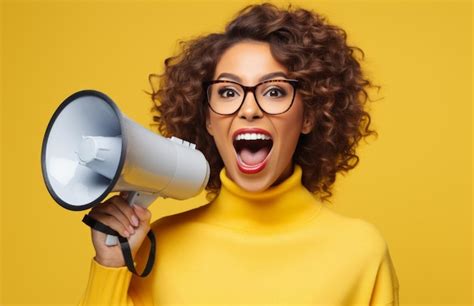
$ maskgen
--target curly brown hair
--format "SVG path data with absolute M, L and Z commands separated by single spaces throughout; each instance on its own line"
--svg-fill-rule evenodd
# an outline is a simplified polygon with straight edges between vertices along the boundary
M 153 88 L 153 77 L 160 83 L 150 94 L 154 104 L 153 111 L 157 113 L 153 118 L 161 134 L 167 137 L 172 135 L 194 143 L 203 153 L 209 162 L 211 171 L 209 181 L 206 188 L 208 195 L 217 194 L 221 185 L 219 174 L 224 165 L 213 139 L 208 133 L 205 126 L 208 109 L 206 105 L 206 95 L 202 82 L 212 79 L 217 64 L 223 52 L 238 41 L 251 40 L 267 42 L 275 59 L 288 68 L 289 77 L 299 80 L 300 85 L 298 89 L 302 98 L 305 113 L 311 115 L 315 123 L 313 130 L 308 134 L 301 135 L 292 159 L 303 169 L 302 184 L 323 201 L 328 201 L 332 195 L 331 188 L 338 172 L 346 172 L 354 168 L 359 162 L 359 158 L 356 154 L 356 148 L 360 140 L 372 134 L 377 136 L 377 132 L 369 129 L 371 118 L 369 114 L 364 108 L 369 97 L 368 92 L 369 87 L 381 88 L 372 84 L 362 73 L 360 64 L 354 51 L 359 51 L 363 60 L 365 54 L 359 47 L 349 46 L 346 42 L 347 34 L 342 28 L 327 23 L 326 18 L 314 12 L 290 6 L 286 9 L 280 9 L 271 3 L 246 6 L 226 27 L 224 33 L 214 33 L 187 41 L 180 41 L 181 50 L 180 54 L 166 59 L 164 73 L 160 75 L 150 74 L 150 82 Z

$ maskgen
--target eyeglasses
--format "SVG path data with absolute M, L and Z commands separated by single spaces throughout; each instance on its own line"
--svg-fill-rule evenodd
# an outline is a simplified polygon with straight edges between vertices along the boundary
M 248 92 L 252 92 L 255 98 L 256 103 L 263 112 L 273 115 L 284 113 L 290 109 L 293 103 L 296 92 L 298 81 L 293 79 L 274 79 L 261 82 L 254 86 L 249 87 L 233 81 L 225 80 L 216 80 L 208 81 L 203 83 L 207 93 L 207 102 L 212 111 L 218 114 L 225 115 L 231 115 L 235 113 L 240 109 L 244 102 Z

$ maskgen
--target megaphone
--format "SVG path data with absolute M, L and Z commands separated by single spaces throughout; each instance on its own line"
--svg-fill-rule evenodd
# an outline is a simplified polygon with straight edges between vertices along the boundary
M 71 95 L 63 101 L 53 115 L 47 127 L 43 141 L 41 158 L 43 178 L 47 188 L 53 199 L 64 208 L 76 211 L 88 209 L 98 204 L 111 192 L 128 191 L 128 202 L 146 207 L 159 196 L 183 200 L 198 195 L 206 186 L 209 178 L 210 170 L 209 165 L 203 154 L 193 144 L 175 137 L 169 139 L 147 130 L 122 114 L 116 104 L 104 93 L 93 90 L 82 90 Z M 108 235 L 106 245 L 114 245 L 118 243 L 117 237 Z

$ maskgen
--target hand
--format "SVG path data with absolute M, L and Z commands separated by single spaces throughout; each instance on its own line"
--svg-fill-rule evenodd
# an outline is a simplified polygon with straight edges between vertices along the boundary
M 121 192 L 120 196 L 116 195 L 91 209 L 88 215 L 113 229 L 123 236 L 127 238 L 130 246 L 133 259 L 150 229 L 151 212 L 146 208 L 136 205 L 130 206 L 125 199 L 126 194 Z M 92 241 L 96 252 L 95 260 L 102 265 L 112 267 L 120 267 L 125 266 L 125 264 L 121 248 L 119 244 L 112 246 L 107 246 L 105 242 L 107 234 L 101 232 L 91 228 Z

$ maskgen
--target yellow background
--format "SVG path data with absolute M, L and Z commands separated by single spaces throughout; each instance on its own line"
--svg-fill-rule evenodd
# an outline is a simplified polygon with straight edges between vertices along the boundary
M 333 200 L 335 209 L 347 215 L 363 218 L 377 225 L 388 242 L 400 282 L 400 300 L 403 305 L 472 305 L 472 125 L 472 3 L 465 1 L 384 1 L 294 1 L 293 4 L 316 10 L 347 31 L 349 43 L 361 47 L 367 55 L 363 65 L 370 77 L 383 88 L 379 95 L 385 99 L 371 103 L 374 128 L 379 132 L 380 137 L 360 146 L 360 164 L 350 174 L 338 177 Z M 41 176 L 40 157 L 42 138 L 49 120 L 58 105 L 73 92 L 90 87 L 107 93 L 128 117 L 149 128 L 151 102 L 143 90 L 148 90 L 147 74 L 162 71 L 164 59 L 177 51 L 177 41 L 220 30 L 247 1 L 96 1 L 3 1 L 1 8 L 2 59 L 1 116 L 1 301 L 2 305 L 24 304 L 29 305 L 75 304 L 85 288 L 93 249 L 90 239 L 90 229 L 80 221 L 85 212 L 67 211 L 55 203 L 47 192 Z M 205 203 L 202 196 L 184 203 L 170 200 L 160 201 L 151 207 L 154 219 Z

